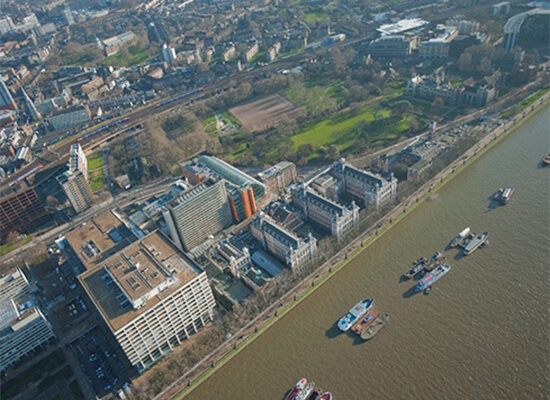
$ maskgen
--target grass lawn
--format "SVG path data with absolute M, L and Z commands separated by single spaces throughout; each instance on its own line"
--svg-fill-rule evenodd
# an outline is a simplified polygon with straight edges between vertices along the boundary
M 344 98 L 344 94 L 339 86 L 333 82 L 312 81 L 305 84 L 301 83 L 293 85 L 285 90 L 282 94 L 286 97 L 297 107 L 304 107 L 309 112 L 335 108 L 339 101 Z
M 359 121 L 371 122 L 375 120 L 375 116 L 370 108 L 366 107 L 356 116 L 351 116 L 349 112 L 338 114 L 309 127 L 293 136 L 291 139 L 296 150 L 299 145 L 310 143 L 315 147 L 319 147 L 337 142 L 346 135 L 346 131 L 354 127 Z M 390 110 L 384 110 L 384 114 L 389 116 Z M 379 116 L 384 117 L 379 111 Z
M 520 103 L 516 105 L 501 113 L 501 118 L 507 119 L 512 117 L 531 106 L 532 104 L 543 96 L 550 91 L 550 88 L 546 88 L 538 91 L 527 98 Z
M 87 159 L 87 166 L 88 170 L 91 170 L 99 168 L 103 166 L 103 156 L 99 153 L 95 152 L 97 153 L 92 153 Z
M 368 147 L 388 145 L 395 142 L 411 128 L 411 126 L 418 123 L 418 117 L 409 113 L 402 114 L 400 118 L 394 117 L 388 108 L 374 109 L 366 105 L 357 115 L 353 115 L 348 111 L 329 118 L 311 126 L 291 137 L 294 151 L 302 144 L 311 144 L 315 151 L 322 146 L 336 145 L 341 152 L 354 152 L 357 139 L 363 141 Z M 360 122 L 366 123 L 366 130 L 356 129 Z M 390 118 L 395 118 L 395 122 L 387 124 Z M 314 159 L 316 154 L 312 153 L 308 159 Z
M 309 24 L 317 22 L 325 21 L 330 19 L 330 16 L 326 13 L 320 10 L 316 10 L 318 11 L 309 12 L 305 14 L 305 18 L 304 18 L 306 23 Z
M 100 190 L 104 187 L 103 157 L 101 153 L 97 152 L 91 154 L 87 159 L 88 174 L 88 178 L 90 189 L 93 192 Z
M 129 57 L 125 57 L 121 52 L 114 54 L 101 60 L 100 64 L 107 65 L 119 66 L 123 67 L 124 66 L 129 67 L 139 65 L 144 63 L 154 58 L 156 55 L 147 49 L 142 49 L 138 46 L 130 46 L 128 49 Z
M 93 192 L 100 190 L 104 187 L 104 173 L 102 169 L 98 169 L 89 173 L 89 177 L 88 177 L 90 189 Z
M 13 244 L 7 244 L 0 246 L 0 256 L 4 255 L 19 247 L 23 246 L 25 244 L 29 243 L 31 240 L 31 236 L 27 235 L 25 238 Z

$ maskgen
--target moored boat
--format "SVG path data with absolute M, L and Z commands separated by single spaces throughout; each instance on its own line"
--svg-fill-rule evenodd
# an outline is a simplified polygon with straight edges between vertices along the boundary
M 550 153 L 548 153 L 543 159 L 542 162 L 544 167 L 545 166 L 546 166 L 550 165 Z
M 468 255 L 472 253 L 479 248 L 482 244 L 486 242 L 489 233 L 486 231 L 470 240 L 464 248 L 463 251 L 465 255 Z
M 338 327 L 341 331 L 345 332 L 348 330 L 360 319 L 372 308 L 374 302 L 372 298 L 368 298 L 356 304 L 356 305 L 350 309 L 350 311 L 338 321 Z
M 298 395 L 302 392 L 305 387 L 307 383 L 307 379 L 303 378 L 299 381 L 298 381 L 294 388 L 292 389 L 291 390 L 285 398 L 285 400 L 296 400 Z
M 415 262 L 412 268 L 403 274 L 403 278 L 406 279 L 411 279 L 423 270 L 428 260 L 426 258 L 422 257 Z
M 315 383 L 314 382 L 310 382 L 295 398 L 295 400 L 306 400 L 308 397 L 313 391 L 315 387 Z
M 424 290 L 443 277 L 451 268 L 451 266 L 447 264 L 440 265 L 431 272 L 421 279 L 415 287 L 414 290 L 415 292 L 419 292 Z
M 369 340 L 373 338 L 376 334 L 386 326 L 389 321 L 389 314 L 380 315 L 365 329 L 363 331 L 360 336 L 364 340 Z
M 494 199 L 502 204 L 507 204 L 512 197 L 515 192 L 515 188 L 511 186 L 509 186 L 505 188 L 501 188 L 494 194 Z
M 353 332 L 361 336 L 361 332 L 368 326 L 378 317 L 379 313 L 375 309 L 371 309 L 359 320 L 354 324 L 352 328 L 351 328 Z
M 467 227 L 464 229 L 450 242 L 449 247 L 451 248 L 455 248 L 470 232 L 470 228 L 468 227 Z

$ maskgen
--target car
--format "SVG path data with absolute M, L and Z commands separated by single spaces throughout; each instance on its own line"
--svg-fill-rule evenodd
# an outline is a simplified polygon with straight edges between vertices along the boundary
M 104 386 L 104 390 L 107 391 L 111 389 L 111 385 L 108 384 Z

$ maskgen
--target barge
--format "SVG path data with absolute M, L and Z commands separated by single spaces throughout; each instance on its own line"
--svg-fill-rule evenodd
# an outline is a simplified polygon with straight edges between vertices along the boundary
M 353 332 L 359 335 L 378 317 L 379 313 L 375 309 L 371 309 L 368 313 L 355 324 L 354 324 L 352 328 L 351 328 Z
M 421 279 L 418 283 L 414 288 L 414 291 L 417 292 L 423 291 L 430 287 L 433 284 L 443 277 L 451 268 L 451 266 L 447 264 L 441 264 L 431 272 Z
M 389 317 L 388 313 L 383 315 L 379 315 L 368 327 L 364 329 L 360 335 L 361 339 L 367 341 L 371 339 L 381 330 L 386 326 L 389 321 Z
M 481 246 L 486 244 L 489 233 L 486 231 L 479 235 L 475 236 L 475 237 L 468 241 L 468 243 L 464 245 L 463 252 L 466 256 L 467 255 L 471 254 Z

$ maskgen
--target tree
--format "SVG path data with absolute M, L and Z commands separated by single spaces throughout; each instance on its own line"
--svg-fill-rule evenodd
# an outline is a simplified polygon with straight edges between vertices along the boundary
M 6 238 L 6 243 L 12 245 L 16 244 L 19 240 L 19 233 L 15 231 L 10 231 L 12 232 L 9 232 Z
M 459 58 L 458 63 L 458 68 L 461 72 L 466 73 L 471 71 L 472 63 L 472 55 L 468 52 L 463 52 Z

